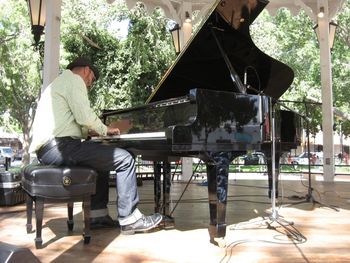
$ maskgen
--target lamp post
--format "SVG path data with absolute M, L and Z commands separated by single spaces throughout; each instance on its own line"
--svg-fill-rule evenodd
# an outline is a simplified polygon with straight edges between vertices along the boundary
M 46 0 L 27 0 L 30 14 L 32 34 L 34 35 L 34 45 L 38 50 L 40 47 L 40 40 L 41 36 L 44 32 L 44 30 L 46 19 Z
M 179 24 L 175 24 L 174 28 L 170 30 L 172 37 L 173 42 L 175 49 L 176 54 L 177 56 L 180 52 L 180 28 Z
M 336 22 L 332 21 L 330 22 L 329 23 L 329 46 L 331 50 L 332 50 L 334 43 L 335 36 L 336 30 L 336 29 L 338 25 Z M 317 36 L 318 42 L 320 37 L 318 24 L 316 24 L 313 28 Z
M 185 22 L 189 23 L 193 22 L 192 21 L 191 17 L 188 11 L 186 11 L 185 14 Z

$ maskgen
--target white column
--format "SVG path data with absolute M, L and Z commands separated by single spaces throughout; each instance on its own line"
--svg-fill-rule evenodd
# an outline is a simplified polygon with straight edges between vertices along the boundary
M 331 58 L 329 42 L 329 22 L 328 1 L 320 1 L 325 10 L 324 17 L 318 19 L 319 32 L 320 56 L 321 76 L 322 98 L 322 114 L 323 146 L 324 158 L 323 167 L 324 181 L 330 182 L 334 180 L 334 175 L 335 171 L 334 166 L 334 149 L 333 126 L 333 104 L 332 83 L 331 62 Z
M 192 22 L 188 22 L 184 21 L 182 24 L 182 34 L 183 36 L 182 41 L 183 39 L 181 49 L 184 48 L 184 47 L 187 43 L 190 38 L 191 38 L 192 34 Z
M 183 10 L 181 18 L 183 22 L 182 21 L 181 34 L 182 35 L 181 42 L 181 49 L 183 49 L 186 44 L 191 37 L 192 33 L 192 22 L 187 22 L 186 19 L 186 10 L 191 16 L 192 12 L 192 4 L 188 2 L 184 2 L 183 5 Z M 191 176 L 193 171 L 192 170 L 192 166 L 193 162 L 192 158 L 184 157 L 182 159 L 182 178 L 180 179 L 187 181 Z
M 45 38 L 44 61 L 43 78 L 43 82 L 42 91 L 52 82 L 54 78 L 58 76 L 59 72 L 59 60 L 60 38 L 60 31 L 61 9 L 61 0 L 47 0 L 46 7 L 46 15 Z

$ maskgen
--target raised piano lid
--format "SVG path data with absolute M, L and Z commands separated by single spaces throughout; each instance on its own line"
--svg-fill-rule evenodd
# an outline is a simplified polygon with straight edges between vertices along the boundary
M 174 63 L 165 74 L 156 88 L 146 102 L 153 102 L 183 96 L 189 93 L 190 89 L 197 88 L 226 91 L 239 92 L 237 85 L 232 81 L 230 71 L 218 46 L 212 32 L 213 30 L 224 52 L 242 82 L 246 71 L 247 83 L 251 88 L 247 90 L 247 94 L 255 94 L 259 93 L 273 97 L 278 98 L 286 91 L 293 81 L 294 75 L 293 71 L 286 65 L 270 57 L 257 48 L 250 37 L 249 26 L 269 2 L 261 0 L 222 0 L 216 2 L 208 13 L 197 33 L 193 35 Z

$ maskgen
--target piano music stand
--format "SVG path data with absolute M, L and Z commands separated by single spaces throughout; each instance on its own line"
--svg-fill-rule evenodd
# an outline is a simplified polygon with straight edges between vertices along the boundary
M 303 236 L 293 225 L 295 224 L 292 222 L 290 222 L 280 217 L 276 208 L 276 170 L 275 163 L 276 147 L 275 124 L 275 105 L 273 105 L 273 100 L 274 99 L 270 98 L 270 108 L 271 130 L 271 135 L 272 145 L 271 143 L 272 151 L 271 157 L 272 159 L 272 180 L 271 203 L 271 213 L 268 219 L 264 217 L 259 221 L 253 222 L 241 223 L 237 226 L 233 225 L 229 230 L 234 230 L 239 229 L 240 224 L 241 225 L 255 224 L 257 223 L 261 224 L 265 223 L 268 229 L 276 230 L 280 226 L 285 229 L 285 234 L 291 239 L 301 242 L 305 241 L 307 237 Z M 272 226 L 275 222 L 278 226 Z

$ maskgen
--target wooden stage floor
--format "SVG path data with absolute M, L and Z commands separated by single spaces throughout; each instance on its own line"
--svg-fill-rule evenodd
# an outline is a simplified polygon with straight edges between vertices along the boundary
M 174 211 L 175 228 L 166 230 L 162 229 L 150 233 L 127 236 L 120 235 L 119 229 L 92 230 L 91 244 L 84 246 L 81 235 L 83 226 L 81 207 L 81 203 L 76 203 L 74 209 L 75 226 L 73 232 L 69 234 L 66 227 L 66 204 L 46 204 L 44 212 L 43 249 L 35 249 L 34 243 L 35 233 L 26 234 L 26 225 L 25 204 L 8 207 L 0 207 L 0 241 L 22 247 L 28 247 L 41 262 L 121 262 L 125 263 L 174 262 L 294 262 L 350 262 L 350 177 L 336 177 L 335 183 L 326 183 L 313 177 L 312 183 L 314 199 L 320 201 L 321 206 L 310 201 L 300 203 L 306 195 L 308 180 L 301 175 L 284 175 L 281 182 L 278 201 L 274 215 L 270 214 L 272 206 L 266 194 L 267 177 L 263 175 L 242 174 L 238 175 L 230 175 L 229 188 L 229 198 L 227 206 L 227 220 L 226 247 L 221 248 L 210 243 L 208 231 L 209 213 L 207 197 L 207 187 L 200 185 L 202 179 L 191 182 L 181 201 Z M 141 200 L 139 208 L 145 213 L 153 213 L 153 181 L 144 181 L 144 185 L 139 188 Z M 185 182 L 175 181 L 172 186 L 171 194 L 173 201 L 172 208 L 186 186 Z M 115 188 L 110 188 L 110 199 L 109 208 L 111 216 L 116 218 L 115 200 L 116 200 Z M 267 219 L 269 226 L 260 220 Z M 332 209 L 329 205 L 335 205 L 338 209 Z

